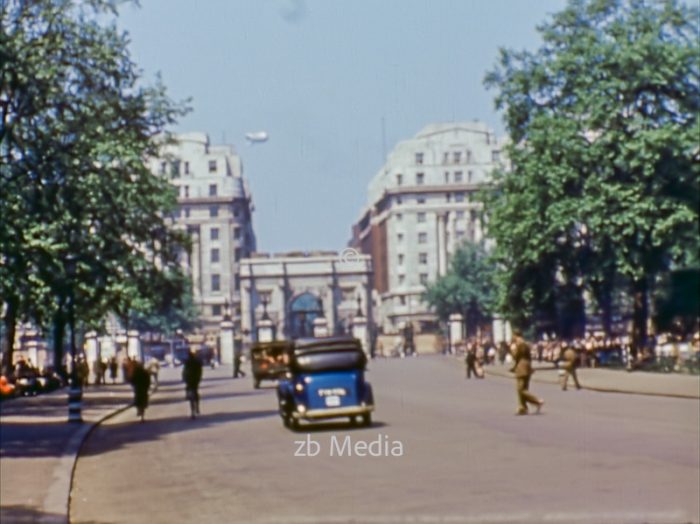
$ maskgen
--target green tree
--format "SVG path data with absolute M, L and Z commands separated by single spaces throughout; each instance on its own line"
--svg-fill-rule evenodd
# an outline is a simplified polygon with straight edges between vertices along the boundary
M 432 284 L 428 286 L 424 298 L 442 321 L 447 321 L 450 315 L 457 313 L 461 314 L 469 331 L 473 331 L 479 323 L 491 314 L 493 307 L 495 294 L 494 275 L 493 267 L 483 247 L 477 244 L 465 243 L 457 249 L 451 261 L 447 273 Z
M 0 47 L 0 108 L 3 117 L 0 132 L 0 170 L 2 227 L 0 231 L 0 290 L 4 303 L 6 364 L 11 363 L 15 321 L 23 319 L 54 327 L 55 361 L 61 363 L 64 334 L 71 312 L 85 324 L 97 324 L 109 310 L 126 317 L 130 308 L 146 303 L 155 292 L 177 280 L 167 275 L 179 273 L 177 254 L 185 245 L 184 237 L 169 227 L 165 218 L 176 204 L 176 195 L 168 181 L 149 172 L 144 160 L 158 153 L 155 138 L 185 110 L 172 102 L 159 82 L 153 87 L 140 85 L 138 72 L 129 55 L 127 37 L 115 28 L 116 2 L 108 0 L 38 0 L 31 2 L 9 0 L 2 3 Z
M 609 309 L 613 283 L 624 279 L 634 300 L 633 335 L 637 346 L 645 339 L 649 286 L 663 273 L 687 263 L 687 253 L 698 248 L 699 167 L 700 105 L 699 72 L 698 9 L 672 0 L 662 2 L 638 0 L 571 0 L 566 8 L 538 28 L 544 43 L 535 53 L 502 50 L 497 66 L 486 76 L 485 85 L 497 89 L 496 107 L 503 110 L 510 139 L 508 151 L 512 168 L 495 176 L 494 190 L 486 199 L 489 216 L 489 231 L 497 244 L 495 256 L 504 271 L 500 278 L 500 305 L 520 326 L 532 320 L 532 314 L 550 298 L 556 283 L 589 290 L 603 310 Z

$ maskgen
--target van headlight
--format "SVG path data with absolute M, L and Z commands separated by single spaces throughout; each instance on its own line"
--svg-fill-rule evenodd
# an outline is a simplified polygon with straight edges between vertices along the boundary
M 297 407 L 297 411 L 302 414 L 306 412 L 306 406 L 303 404 L 299 404 Z
M 295 390 L 298 392 L 302 392 L 304 389 L 304 385 L 301 383 L 296 383 L 295 386 Z

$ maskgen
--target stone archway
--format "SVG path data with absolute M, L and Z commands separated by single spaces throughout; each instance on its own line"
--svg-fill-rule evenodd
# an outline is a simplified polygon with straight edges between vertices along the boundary
M 289 329 L 289 335 L 291 339 L 309 337 L 313 337 L 313 323 L 315 319 L 322 315 L 322 309 L 321 300 L 315 295 L 309 292 L 304 292 L 292 298 L 289 303 L 288 307 Z

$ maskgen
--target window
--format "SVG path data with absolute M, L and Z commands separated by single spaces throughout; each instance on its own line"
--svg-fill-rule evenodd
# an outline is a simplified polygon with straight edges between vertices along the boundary
M 447 192 L 449 193 L 446 193 L 446 202 L 451 202 L 451 193 Z
M 446 172 L 448 171 L 444 172 L 444 177 L 445 183 L 449 183 L 449 178 L 450 180 L 449 173 L 450 172 Z
M 160 174 L 163 175 L 166 173 L 167 167 L 167 163 L 165 162 L 161 162 L 160 167 Z
M 218 227 L 214 227 L 210 229 L 210 239 L 213 240 L 218 240 L 219 238 L 219 229 Z
M 419 244 L 423 244 L 427 243 L 427 233 L 425 232 L 420 232 L 418 235 L 418 242 Z
M 460 192 L 456 193 L 455 194 L 455 202 L 462 203 L 460 202 L 464 202 L 464 193 Z
M 398 265 L 403 265 L 404 261 L 404 256 L 403 254 L 399 254 L 398 257 Z
M 471 184 L 472 183 L 473 173 L 471 170 L 469 171 L 468 172 L 468 178 L 467 182 Z
M 421 213 L 417 213 L 417 222 L 422 223 L 426 222 L 426 213 L 424 212 L 419 212 Z
M 421 165 L 423 164 L 424 154 L 421 152 L 417 152 L 419 153 L 415 153 L 415 162 L 416 164 Z
M 419 204 L 425 204 L 426 201 L 426 197 L 422 196 L 420 196 L 416 198 L 416 203 Z
M 238 274 L 236 274 L 234 278 L 235 291 L 236 290 L 240 290 L 240 275 Z
M 220 275 L 218 274 L 212 274 L 211 277 L 211 290 L 214 291 L 220 291 Z
M 419 253 L 418 260 L 420 265 L 421 264 L 427 264 L 428 260 L 428 256 L 427 253 Z
M 209 195 L 210 197 L 217 196 L 217 185 L 215 184 L 210 184 L 209 187 Z
M 443 164 L 447 164 L 449 160 L 449 153 L 447 152 L 446 151 L 443 155 Z
M 240 239 L 241 237 L 241 228 L 239 227 L 235 227 L 233 231 L 233 235 L 234 239 Z
M 184 210 L 184 214 L 185 218 L 189 218 L 190 216 L 190 209 L 187 207 L 185 207 Z
M 234 259 L 236 262 L 240 260 L 241 256 L 241 250 L 240 248 L 236 248 L 234 251 Z
M 215 160 L 210 160 L 208 163 L 208 169 L 209 173 L 216 173 L 217 171 L 217 161 Z
M 461 153 L 460 151 L 457 151 L 453 152 L 453 162 L 456 164 L 460 163 L 461 159 Z
M 189 198 L 189 186 L 185 185 L 184 188 L 184 198 Z
M 454 173 L 454 181 L 455 183 L 459 183 L 463 182 L 463 173 L 462 171 L 458 171 Z
M 398 281 L 399 285 L 403 285 L 405 282 L 405 275 L 398 275 Z
M 404 238 L 404 237 L 403 233 L 398 233 L 397 236 L 397 240 L 398 242 L 402 242 Z
M 190 165 L 188 161 L 185 161 L 184 164 L 184 174 L 189 175 L 190 173 Z
M 401 174 L 397 174 L 396 176 L 397 186 L 401 186 L 403 182 L 403 175 Z
M 406 298 L 405 296 L 401 296 L 399 297 L 400 305 L 405 306 L 406 304 Z
M 420 277 L 420 283 L 423 285 L 427 285 L 428 281 L 428 274 L 426 273 L 421 273 L 419 279 Z
M 210 254 L 210 259 L 211 263 L 216 263 L 220 262 L 220 250 L 217 248 L 212 248 Z
M 457 219 L 463 219 L 464 217 L 464 211 L 457 211 L 456 215 Z
M 497 163 L 500 162 L 500 151 L 492 151 L 492 161 L 493 163 Z
M 402 213 L 396 213 L 396 219 L 397 221 L 401 221 L 403 216 Z
M 239 217 L 239 209 L 236 207 L 234 207 L 233 216 L 235 217 Z
M 212 308 L 212 316 L 219 317 L 217 316 L 221 316 L 221 312 L 222 310 L 221 305 L 213 305 Z
M 471 210 L 470 213 L 470 221 L 472 222 L 476 222 L 477 218 L 477 211 L 475 210 Z
M 424 184 L 424 180 L 425 178 L 424 173 L 417 173 L 416 176 L 416 184 L 418 185 L 422 185 Z
M 218 217 L 219 213 L 219 207 L 217 206 L 210 206 L 209 210 L 210 212 L 210 217 Z
M 472 154 L 470 150 L 467 150 L 466 153 L 466 163 L 471 163 L 472 161 Z
M 396 199 L 396 203 L 397 205 L 401 205 L 402 203 L 402 198 L 401 196 L 397 196 Z
M 171 165 L 171 176 L 174 178 L 178 177 L 180 173 L 180 160 L 174 160 L 172 164 Z

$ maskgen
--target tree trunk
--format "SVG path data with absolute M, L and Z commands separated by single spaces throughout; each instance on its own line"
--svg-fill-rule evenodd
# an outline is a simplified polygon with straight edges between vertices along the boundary
M 647 338 L 648 301 L 648 282 L 645 276 L 639 280 L 633 281 L 632 285 L 633 299 L 633 316 L 632 339 L 632 354 L 636 357 L 639 351 L 645 347 Z
M 7 298 L 5 315 L 3 321 L 5 325 L 5 348 L 1 371 L 3 375 L 8 376 L 13 372 L 13 360 L 14 344 L 16 329 L 17 309 L 19 301 L 14 295 Z

